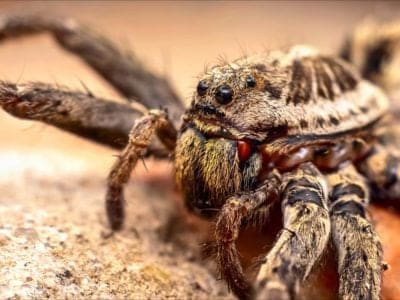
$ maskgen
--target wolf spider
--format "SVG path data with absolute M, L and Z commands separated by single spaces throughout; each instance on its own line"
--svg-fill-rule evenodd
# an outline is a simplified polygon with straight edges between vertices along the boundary
M 0 82 L 0 104 L 4 110 L 19 118 L 38 120 L 94 141 L 122 150 L 107 179 L 106 210 L 112 230 L 118 230 L 123 226 L 124 214 L 123 188 L 138 160 L 147 156 L 174 159 L 177 183 L 191 211 L 215 219 L 215 258 L 221 275 L 238 298 L 289 299 L 296 297 L 300 283 L 304 281 L 326 248 L 328 241 L 332 240 L 338 254 L 339 294 L 342 299 L 379 299 L 383 264 L 381 246 L 367 210 L 370 199 L 394 200 L 400 197 L 398 138 L 396 127 L 388 127 L 387 98 L 376 86 L 361 78 L 351 66 L 340 59 L 321 55 L 309 47 L 295 47 L 285 52 L 272 52 L 257 56 L 245 57 L 230 63 L 215 66 L 203 74 L 189 108 L 185 110 L 183 103 L 166 80 L 151 73 L 134 56 L 122 52 L 107 39 L 69 19 L 55 19 L 37 16 L 8 16 L 1 19 L 0 40 L 42 32 L 50 32 L 61 47 L 77 55 L 102 76 L 133 105 L 120 104 L 95 97 L 91 94 L 57 88 L 41 83 L 19 84 Z M 282 206 L 283 226 L 274 245 L 262 262 L 255 285 L 250 284 L 244 275 L 235 242 L 243 226 L 264 220 L 269 206 L 278 202 Z M 379 53 L 375 53 L 374 65 L 368 70 L 379 73 L 379 59 L 387 59 Z M 348 44 L 343 57 L 351 58 L 353 45 Z M 162 105 L 165 109 L 150 109 Z

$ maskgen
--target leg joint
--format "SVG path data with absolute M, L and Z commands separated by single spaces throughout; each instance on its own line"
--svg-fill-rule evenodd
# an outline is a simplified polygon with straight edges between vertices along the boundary
M 330 197 L 332 202 L 336 201 L 345 195 L 351 195 L 353 194 L 358 196 L 359 198 L 363 199 L 367 196 L 363 188 L 359 185 L 353 183 L 351 184 L 345 184 L 341 183 L 334 186 L 331 193 Z
M 366 186 L 358 182 L 353 182 L 351 183 L 346 181 L 334 185 L 330 193 L 330 210 L 331 214 L 346 214 L 357 215 L 366 218 L 366 206 L 368 202 L 368 190 L 366 190 Z
M 323 195 L 317 190 L 313 188 L 297 187 L 285 193 L 285 199 L 287 204 L 292 205 L 298 202 L 304 202 L 313 203 L 319 206 L 323 207 Z
M 361 216 L 362 218 L 366 218 L 366 209 L 364 205 L 358 201 L 356 200 L 348 200 L 346 201 L 341 201 L 335 202 L 331 208 L 331 214 L 348 214 Z

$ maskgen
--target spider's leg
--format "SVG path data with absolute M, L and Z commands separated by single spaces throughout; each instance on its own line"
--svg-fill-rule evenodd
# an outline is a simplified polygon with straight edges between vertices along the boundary
M 4 82 L 0 82 L 0 106 L 6 111 L 12 115 L 19 118 L 40 121 L 89 139 L 117 148 L 121 148 L 127 143 L 129 132 L 133 125 L 134 120 L 140 117 L 143 114 L 127 105 L 104 100 L 82 92 L 74 91 L 45 84 L 36 82 L 27 84 L 15 84 Z
M 18 84 L 18 85 L 5 82 L 0 82 L 0 106 L 6 111 L 16 117 L 31 120 L 37 120 L 57 127 L 61 129 L 99 143 L 120 149 L 124 147 L 128 140 L 129 133 L 136 119 L 140 118 L 147 109 L 135 109 L 128 105 L 105 100 L 89 94 L 57 87 L 41 83 Z M 147 153 L 159 157 L 165 156 L 169 151 L 154 142 Z
M 301 165 L 294 173 L 285 174 L 282 187 L 282 207 L 284 219 L 284 227 L 270 252 L 266 256 L 257 276 L 257 299 L 288 299 L 295 298 L 300 284 L 308 275 L 315 262 L 319 259 L 325 248 L 329 237 L 330 225 L 327 203 L 327 190 L 325 178 L 320 173 L 311 163 Z
M 170 151 L 174 150 L 176 135 L 176 131 L 173 125 L 169 120 L 166 112 L 158 110 L 150 110 L 147 114 L 136 120 L 129 135 L 129 141 L 114 164 L 109 174 L 107 183 L 106 206 L 107 213 L 110 224 L 113 230 L 117 230 L 121 228 L 123 224 L 124 214 L 124 205 L 123 188 L 129 179 L 130 175 L 138 160 L 145 155 L 153 137 L 156 133 Z
M 222 208 L 217 218 L 215 234 L 216 244 L 216 257 L 218 269 L 221 276 L 227 283 L 229 288 L 241 299 L 247 298 L 252 294 L 251 286 L 246 279 L 241 265 L 238 252 L 235 243 L 238 237 L 243 221 L 251 217 L 260 209 L 266 206 L 271 198 L 277 195 L 279 189 L 280 181 L 278 177 L 272 177 L 263 185 L 255 191 L 240 195 L 234 196 L 228 199 Z
M 135 99 L 149 108 L 157 108 L 161 106 L 168 108 L 170 115 L 174 120 L 182 114 L 184 107 L 182 102 L 166 78 L 158 76 L 149 71 L 138 59 L 134 54 L 122 51 L 108 39 L 101 35 L 71 19 L 54 18 L 38 15 L 3 15 L 0 19 L 0 40 L 3 40 L 43 32 L 48 32 L 53 35 L 56 41 L 65 49 L 77 55 L 109 82 L 122 94 L 129 99 Z
M 379 142 L 374 148 L 372 153 L 357 166 L 359 170 L 369 181 L 371 188 L 371 196 L 372 200 L 382 204 L 391 205 L 399 209 L 400 209 L 400 147 L 400 124 L 391 124 L 391 127 L 382 128 L 380 132 L 378 132 Z
M 330 188 L 330 204 L 331 226 L 333 241 L 338 253 L 339 291 L 340 299 L 356 300 L 361 299 L 379 299 L 382 272 L 383 268 L 382 261 L 382 251 L 379 239 L 370 221 L 366 210 L 368 205 L 369 199 L 368 187 L 361 176 L 352 165 L 349 165 L 335 173 L 328 176 L 328 180 Z

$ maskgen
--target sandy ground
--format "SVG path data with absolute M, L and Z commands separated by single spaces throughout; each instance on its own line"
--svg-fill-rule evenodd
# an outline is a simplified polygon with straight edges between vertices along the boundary
M 52 286 L 58 286 L 63 279 L 68 288 L 55 290 L 42 288 L 43 293 L 33 296 L 50 295 L 62 297 L 72 296 L 113 297 L 135 295 L 134 290 L 143 292 L 143 298 L 174 296 L 179 297 L 226 297 L 226 292 L 220 284 L 213 281 L 212 272 L 196 262 L 196 247 L 175 248 L 186 241 L 191 245 L 201 242 L 201 237 L 192 238 L 189 233 L 198 232 L 198 228 L 184 230 L 180 242 L 161 245 L 157 231 L 168 230 L 170 210 L 176 203 L 177 196 L 170 187 L 171 164 L 161 166 L 148 163 L 148 172 L 141 166 L 134 172 L 130 193 L 133 199 L 129 207 L 131 217 L 126 231 L 111 240 L 103 239 L 100 233 L 107 229 L 102 210 L 102 200 L 104 179 L 116 152 L 41 124 L 17 120 L 0 111 L 0 200 L 2 204 L 0 232 L 4 238 L 0 242 L 14 260 L 28 261 L 35 252 L 23 252 L 24 246 L 13 239 L 22 236 L 43 250 L 41 258 L 53 253 L 52 260 L 61 276 Z M 234 58 L 240 55 L 297 43 L 311 44 L 326 52 L 335 52 L 351 28 L 365 17 L 393 18 L 400 15 L 400 7 L 397 3 L 348 2 L 152 2 L 0 2 L 0 13 L 38 11 L 44 14 L 70 16 L 89 24 L 110 37 L 123 47 L 131 48 L 154 70 L 169 77 L 181 96 L 188 101 L 196 82 L 196 77 L 206 65 L 213 64 L 219 57 Z M 80 89 L 82 80 L 96 95 L 120 101 L 118 94 L 103 80 L 76 58 L 59 49 L 51 38 L 45 35 L 5 43 L 0 46 L 0 79 L 19 82 L 34 80 L 61 84 Z M 377 209 L 373 212 L 385 247 L 386 258 L 393 266 L 385 275 L 385 299 L 395 299 L 399 292 L 400 266 L 396 259 L 399 246 L 393 243 L 400 225 L 394 213 Z M 87 253 L 92 248 L 99 263 L 99 269 L 89 270 L 78 263 L 81 258 L 73 256 L 77 253 Z M 25 279 L 13 278 L 16 287 L 25 286 L 30 296 L 37 282 L 30 273 Z M 118 280 L 124 266 L 132 266 L 117 284 L 118 288 L 100 285 L 116 274 Z M 151 218 L 157 218 L 156 209 L 163 211 L 159 222 L 146 229 L 146 214 Z M 0 295 L 10 295 L 10 281 L 5 282 L 0 280 Z M 66 272 L 64 264 L 70 254 L 77 264 L 69 267 L 72 277 Z M 59 249 L 55 245 L 66 241 L 77 244 L 79 251 L 63 246 Z M 149 198 L 172 201 L 173 205 L 159 204 L 148 204 Z M 21 246 L 21 257 L 14 257 L 11 240 Z M 76 230 L 84 232 L 88 242 L 76 242 Z M 151 278 L 155 288 L 146 294 L 146 279 Z M 82 269 L 94 276 L 86 279 L 77 274 Z M 153 272 L 154 263 L 163 273 L 147 275 L 146 270 Z M 161 188 L 166 186 L 172 196 L 163 196 Z M 55 239 L 42 246 L 35 238 L 42 242 L 47 237 Z M 65 235 L 53 234 L 51 229 L 64 231 Z M 36 232 L 21 230 L 17 228 L 38 228 Z M 133 231 L 146 237 L 142 243 Z M 4 275 L 19 269 L 3 269 Z M 146 203 L 140 211 L 133 209 L 142 203 Z M 80 261 L 86 262 L 91 259 L 89 254 Z M 148 269 L 146 263 L 150 260 L 155 261 Z M 148 256 L 155 244 L 158 249 Z M 130 256 L 129 248 L 138 255 Z M 90 294 L 96 286 L 98 293 Z M 136 259 L 141 260 L 144 264 L 136 264 Z M 41 267 L 37 259 L 35 269 Z M 98 277 L 108 272 L 109 277 Z M 164 293 L 167 286 L 172 289 Z M 99 245 L 105 245 L 103 251 Z

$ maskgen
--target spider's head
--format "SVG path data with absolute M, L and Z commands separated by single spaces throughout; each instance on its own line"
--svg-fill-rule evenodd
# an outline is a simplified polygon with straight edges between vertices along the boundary
M 288 74 L 288 69 L 283 67 L 278 59 L 273 59 L 272 54 L 248 58 L 244 58 L 212 68 L 201 76 L 193 96 L 191 106 L 185 118 L 185 122 L 193 123 L 198 130 L 206 135 L 226 137 L 239 140 L 245 138 L 259 141 L 265 139 L 268 128 L 275 128 L 277 121 L 276 108 L 286 104 L 282 100 L 287 90 Z
M 258 182 L 258 175 L 262 167 L 262 156 L 257 150 L 257 144 L 262 142 L 276 127 L 276 123 L 281 121 L 273 106 L 282 106 L 286 105 L 281 97 L 287 84 L 287 77 L 286 69 L 278 65 L 279 61 L 275 61 L 264 56 L 241 59 L 234 62 L 213 68 L 201 76 L 193 96 L 192 104 L 184 118 L 184 122 L 175 152 L 176 179 L 189 207 L 203 215 L 214 212 L 221 207 L 230 196 L 253 189 Z

